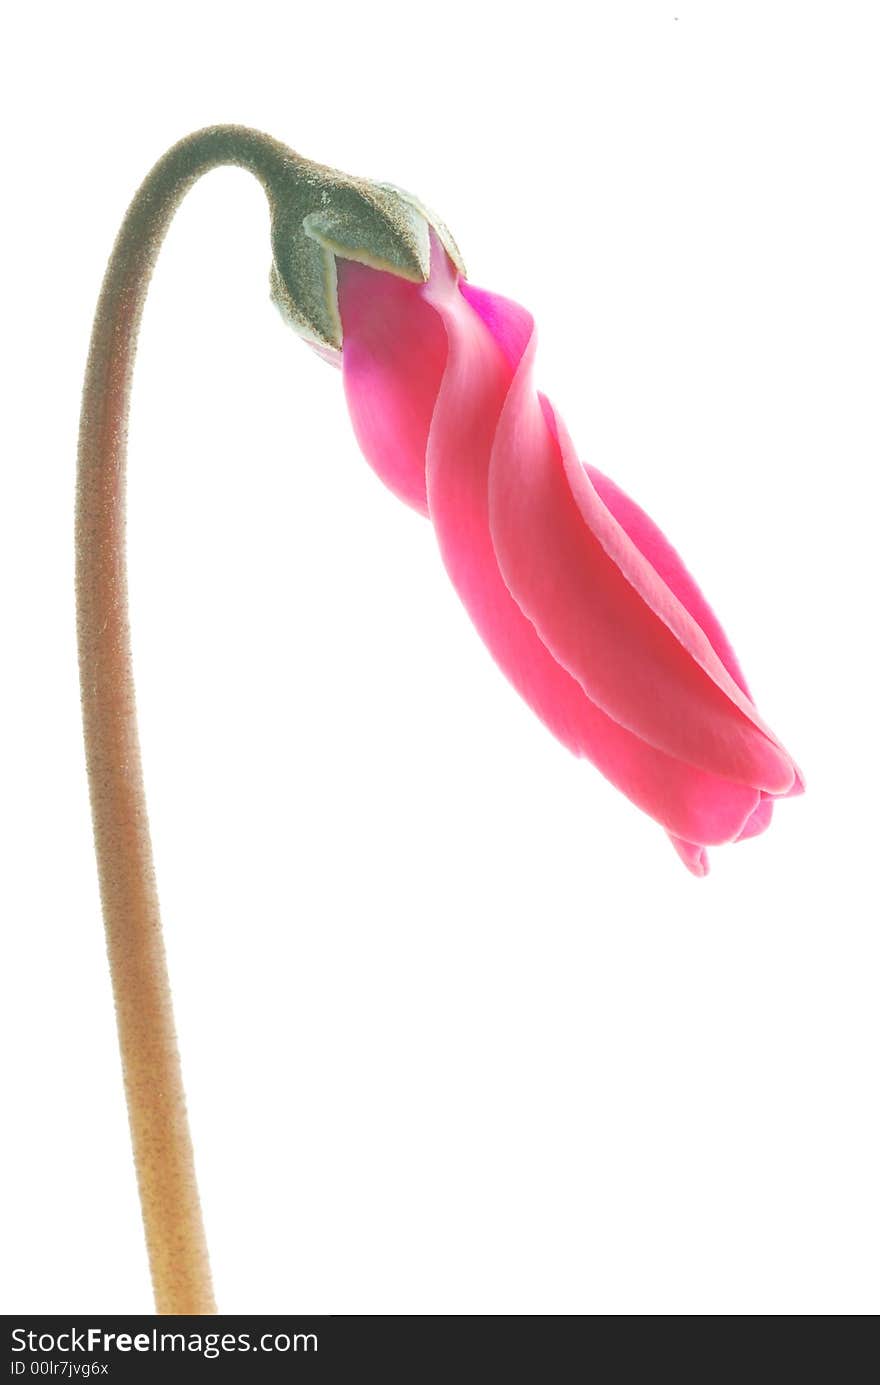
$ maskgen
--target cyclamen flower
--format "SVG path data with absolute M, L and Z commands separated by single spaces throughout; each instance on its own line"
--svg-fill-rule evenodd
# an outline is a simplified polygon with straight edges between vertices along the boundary
M 216 1312 L 187 1119 L 161 929 L 138 739 L 128 615 L 125 551 L 125 477 L 127 420 L 137 335 L 152 268 L 175 210 L 190 187 L 209 169 L 231 164 L 253 172 L 266 192 L 270 212 L 273 298 L 292 327 L 325 357 L 342 365 L 346 395 L 361 448 L 388 487 L 431 519 L 452 581 L 495 660 L 551 731 L 663 826 L 688 869 L 700 876 L 708 870 L 707 846 L 754 836 L 768 827 L 774 799 L 800 791 L 803 784 L 791 758 L 759 716 L 730 645 L 692 578 L 653 522 L 605 476 L 581 463 L 554 408 L 531 384 L 535 341 L 532 318 L 516 304 L 467 284 L 456 246 L 445 227 L 409 194 L 310 162 L 266 134 L 238 126 L 213 126 L 185 137 L 159 160 L 134 196 L 113 248 L 97 305 L 83 392 L 77 480 L 76 588 L 83 726 L 102 902 L 134 1153 L 157 1312 L 173 1316 Z
M 478 631 L 502 670 L 551 731 L 573 752 L 590 760 L 614 785 L 665 828 L 683 863 L 698 877 L 709 871 L 707 847 L 755 836 L 769 827 L 774 799 L 802 791 L 802 780 L 792 758 L 760 717 L 725 633 L 678 555 L 648 516 L 606 476 L 580 462 L 559 415 L 532 383 L 535 337 L 532 317 L 515 303 L 470 285 L 437 235 L 432 232 L 430 277 L 422 284 L 342 258 L 336 266 L 345 392 L 358 441 L 366 457 L 389 488 L 432 520 L 446 568 Z

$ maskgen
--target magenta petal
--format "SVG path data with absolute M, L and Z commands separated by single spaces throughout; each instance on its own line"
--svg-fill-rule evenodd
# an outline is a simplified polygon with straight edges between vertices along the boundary
M 678 554 L 658 527 L 642 509 L 610 479 L 590 465 L 585 468 L 599 497 L 658 575 L 669 587 L 703 631 L 728 672 L 745 694 L 749 695 L 744 675 L 730 643 L 716 616 Z
M 709 857 L 705 847 L 691 842 L 670 834 L 670 839 L 680 858 L 692 874 L 698 877 L 705 877 L 710 871 Z
M 445 322 L 449 343 L 447 366 L 437 401 L 429 439 L 427 472 L 429 508 L 447 569 L 477 628 L 502 670 L 553 732 L 574 752 L 588 757 L 614 784 L 667 828 L 707 844 L 733 840 L 759 801 L 756 789 L 727 781 L 681 762 L 645 742 L 604 713 L 586 695 L 577 681 L 555 660 L 512 597 L 499 571 L 489 527 L 488 472 L 494 433 L 513 375 L 509 352 L 523 348 L 531 332 L 531 318 L 513 303 L 466 287 L 466 299 L 449 275 L 433 276 L 427 293 Z M 480 298 L 480 316 L 468 305 Z M 482 317 L 491 316 L 491 332 Z
M 728 672 L 746 696 L 751 697 L 745 677 L 735 653 L 720 623 L 681 558 L 652 519 L 609 478 L 591 466 L 585 467 L 599 497 L 639 550 L 701 628 Z M 740 834 L 739 840 L 766 830 L 772 816 L 772 805 L 768 802 Z M 803 776 L 797 766 L 793 765 L 794 781 L 781 797 L 794 797 L 804 792 Z
M 428 432 L 446 357 L 446 337 L 437 314 L 424 300 L 422 286 L 350 261 L 338 261 L 338 298 L 344 333 L 343 378 L 346 397 L 358 442 L 368 461 L 395 494 L 422 513 L 427 513 L 425 463 Z
M 551 427 L 531 382 L 534 336 L 517 369 L 498 424 L 490 463 L 490 521 L 495 549 L 506 584 L 556 659 L 574 675 L 592 700 L 620 723 L 659 749 L 704 770 L 771 793 L 784 793 L 794 783 L 794 767 L 683 602 L 659 575 L 601 499 L 559 421 L 546 406 L 555 427 Z
M 736 840 L 742 840 L 759 835 L 768 829 L 771 821 L 773 810 L 773 799 L 763 794 L 759 803 L 742 828 Z

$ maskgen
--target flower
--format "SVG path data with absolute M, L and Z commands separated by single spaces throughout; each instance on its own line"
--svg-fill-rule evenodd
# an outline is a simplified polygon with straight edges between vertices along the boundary
M 431 518 L 451 581 L 498 665 L 551 731 L 573 752 L 590 760 L 614 785 L 665 828 L 683 863 L 698 877 L 709 871 L 707 847 L 755 836 L 769 826 L 774 799 L 802 791 L 802 779 L 791 757 L 760 717 L 725 633 L 678 555 L 648 516 L 606 476 L 580 462 L 559 415 L 531 381 L 536 338 L 531 316 L 515 303 L 470 285 L 462 275 L 453 242 L 430 227 L 430 271 L 422 281 L 370 263 L 368 255 L 337 259 L 333 284 L 338 304 L 343 382 L 360 449 L 388 487 L 403 500 Z
M 609 479 L 580 463 L 558 414 L 532 384 L 535 337 L 531 316 L 516 304 L 467 284 L 433 235 L 430 278 L 422 285 L 346 260 L 337 265 L 344 387 L 357 438 L 369 462 L 394 493 L 432 518 L 448 573 L 496 662 L 544 722 L 574 753 L 589 758 L 606 777 L 665 828 L 685 865 L 697 876 L 708 871 L 707 847 L 755 835 L 769 826 L 773 800 L 803 788 L 798 769 L 751 701 L 743 674 L 719 623 L 676 553 L 650 518 Z

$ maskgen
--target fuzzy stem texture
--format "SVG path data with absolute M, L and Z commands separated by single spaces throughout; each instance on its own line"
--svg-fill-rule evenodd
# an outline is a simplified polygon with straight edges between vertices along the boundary
M 245 167 L 261 180 L 273 209 L 273 188 L 297 156 L 267 136 L 239 127 L 213 127 L 190 136 L 172 148 L 155 166 L 133 199 L 113 249 L 97 307 L 85 380 L 80 429 L 76 514 L 76 599 L 84 732 L 97 861 L 131 1133 L 157 1314 L 214 1314 L 216 1310 L 189 1131 L 154 874 L 137 727 L 128 617 L 125 540 L 125 472 L 127 427 L 132 371 L 145 296 L 162 239 L 183 196 L 203 173 L 223 163 Z

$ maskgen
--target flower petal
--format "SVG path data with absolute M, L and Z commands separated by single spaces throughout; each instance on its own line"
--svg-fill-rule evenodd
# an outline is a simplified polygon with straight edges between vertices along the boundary
M 501 571 L 510 590 L 557 660 L 576 677 L 590 697 L 612 717 L 661 750 L 707 771 L 771 793 L 785 793 L 795 780 L 795 769 L 692 614 L 652 566 L 601 499 L 552 408 L 536 394 L 531 382 L 534 334 L 519 363 L 498 424 L 490 463 L 490 524 Z
M 738 835 L 736 839 L 738 841 L 759 835 L 768 829 L 771 821 L 773 810 L 773 798 L 762 793 L 760 801 Z
M 707 637 L 724 666 L 745 695 L 751 698 L 744 674 L 728 638 L 696 582 L 685 566 L 680 556 L 650 516 L 609 478 L 592 466 L 586 465 L 586 470 L 599 497 L 659 576 L 670 588 Z M 763 826 L 753 825 L 751 829 L 740 834 L 741 838 L 766 830 L 772 815 L 772 808 L 768 805 L 760 817 Z M 804 791 L 803 777 L 798 767 L 794 765 L 795 780 L 782 797 L 796 796 Z
M 670 588 L 704 632 L 730 675 L 746 695 L 750 696 L 744 675 L 730 643 L 717 618 L 680 557 L 659 528 L 641 508 L 609 478 L 592 466 L 585 467 L 599 497 L 658 575 Z
M 446 359 L 446 337 L 436 313 L 424 300 L 422 285 L 346 260 L 337 261 L 339 307 L 343 326 L 343 379 L 346 397 L 357 439 L 368 461 L 395 494 L 422 513 L 426 513 L 425 458 L 430 422 Z
M 705 877 L 710 871 L 709 857 L 705 847 L 685 840 L 670 833 L 670 839 L 680 858 L 692 874 L 698 877 Z

